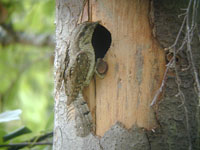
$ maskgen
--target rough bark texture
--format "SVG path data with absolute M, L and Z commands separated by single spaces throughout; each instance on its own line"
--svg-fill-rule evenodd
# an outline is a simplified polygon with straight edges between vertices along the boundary
M 162 49 L 153 37 L 152 34 L 148 16 L 152 9 L 148 0 L 135 1 L 129 0 L 92 0 L 85 8 L 83 15 L 80 15 L 84 5 L 84 0 L 57 0 L 56 5 L 56 39 L 55 62 L 55 79 L 59 76 L 64 56 L 69 45 L 70 36 L 79 21 L 87 20 L 94 21 L 99 21 L 112 33 L 112 44 L 110 49 L 107 53 L 105 59 L 108 63 L 109 69 L 105 79 L 102 80 L 95 78 L 86 90 L 84 96 L 88 103 L 96 126 L 96 134 L 102 137 L 91 134 L 83 138 L 77 136 L 75 130 L 75 124 L 74 119 L 68 120 L 68 109 L 66 105 L 66 97 L 63 84 L 62 82 L 61 89 L 55 89 L 55 118 L 54 141 L 54 150 L 142 150 L 170 150 L 182 150 L 191 148 L 198 149 L 198 121 L 199 117 L 197 104 L 198 100 L 195 92 L 193 75 L 191 70 L 180 72 L 182 82 L 181 86 L 186 98 L 186 103 L 183 105 L 187 107 L 188 113 L 183 107 L 182 102 L 177 95 L 177 86 L 174 73 L 170 71 L 166 83 L 166 88 L 163 97 L 154 110 L 149 106 L 156 90 L 160 85 L 165 67 L 164 53 Z M 181 23 L 182 19 L 176 16 L 181 13 L 180 8 L 186 7 L 187 3 L 183 0 L 177 2 L 172 0 L 156 0 L 153 6 L 155 10 L 154 27 L 153 34 L 158 40 L 163 48 L 168 47 L 173 43 Z M 193 44 L 194 48 L 195 62 L 200 70 L 200 65 L 199 40 L 196 36 Z M 183 67 L 188 64 L 185 53 L 181 53 L 178 57 L 178 62 L 179 70 Z M 186 114 L 190 118 L 186 123 Z M 59 83 L 55 80 L 55 87 Z M 151 130 L 146 132 L 146 128 Z M 189 122 L 189 128 L 186 127 Z
M 98 123 L 98 130 L 102 128 L 101 132 L 102 136 L 106 132 L 102 139 L 91 134 L 83 138 L 77 136 L 75 130 L 75 122 L 73 116 L 74 111 L 70 109 L 70 115 L 73 119 L 68 119 L 69 113 L 68 115 L 69 109 L 66 105 L 66 100 L 67 98 L 64 91 L 63 81 L 58 78 L 62 75 L 62 64 L 64 61 L 67 49 L 70 43 L 70 36 L 77 24 L 80 18 L 84 2 L 79 0 L 73 1 L 57 0 L 56 5 L 56 39 L 55 62 L 55 118 L 54 141 L 54 149 L 85 150 L 89 150 L 93 149 L 96 150 L 101 149 L 110 150 L 115 149 L 119 150 L 124 149 L 128 150 L 131 149 L 149 149 L 149 145 L 147 137 L 144 131 L 138 127 L 133 125 L 137 118 L 131 119 L 134 115 L 133 106 L 135 107 L 137 98 L 130 104 L 129 113 L 127 116 L 126 111 L 128 114 L 127 108 L 122 108 L 125 96 L 126 90 L 121 91 L 127 82 L 132 82 L 131 76 L 137 78 L 137 87 L 141 84 L 145 85 L 142 81 L 145 74 L 143 68 L 144 63 L 150 64 L 155 62 L 157 58 L 162 51 L 156 45 L 153 40 L 149 39 L 151 36 L 151 32 L 148 20 L 148 10 L 149 2 L 145 3 L 144 7 L 139 8 L 136 10 L 140 12 L 145 11 L 142 16 L 136 16 L 137 18 L 144 17 L 145 28 L 147 28 L 147 44 L 142 44 L 142 36 L 137 43 L 132 42 L 137 37 L 128 37 L 123 41 L 121 43 L 129 46 L 125 48 L 120 47 L 119 40 L 129 35 L 128 29 L 124 35 L 117 39 L 119 33 L 120 34 L 124 32 L 122 30 L 117 34 L 111 26 L 117 25 L 117 10 L 119 9 L 120 5 L 124 3 L 127 8 L 129 4 L 129 0 L 125 2 L 121 0 L 114 7 L 114 1 L 109 2 L 111 3 L 114 11 L 111 14 L 115 15 L 115 24 L 110 24 L 111 33 L 113 35 L 114 39 L 112 47 L 116 44 L 118 46 L 112 50 L 107 59 L 112 61 L 109 64 L 111 72 L 106 76 L 112 75 L 106 80 L 105 78 L 104 83 L 108 82 L 108 79 L 114 75 L 116 80 L 110 85 L 119 87 L 111 93 L 120 94 L 119 103 L 111 112 L 115 112 L 119 111 L 120 118 L 116 117 L 104 128 L 102 123 Z M 90 97 L 89 102 L 91 111 L 93 113 L 92 104 L 96 105 L 96 99 L 90 99 L 93 94 L 98 99 L 97 104 L 102 108 L 97 111 L 99 115 L 98 117 L 104 113 L 109 113 L 108 108 L 100 104 L 101 96 L 101 92 L 105 97 L 106 92 L 101 90 L 108 85 L 101 84 L 98 78 L 96 84 L 98 86 L 97 93 L 92 89 L 90 94 L 85 96 Z M 149 116 L 153 116 L 153 115 L 149 106 L 151 99 L 146 100 L 138 98 L 138 105 L 140 105 L 140 100 L 144 101 L 144 105 L 141 105 L 141 110 L 143 114 L 146 110 Z M 161 74 L 156 82 L 150 83 L 146 80 L 149 85 L 155 89 L 147 90 L 148 95 L 158 87 L 162 77 Z M 87 5 L 95 11 L 99 9 L 90 7 L 93 5 L 99 6 L 99 4 L 103 4 L 100 8 L 102 9 L 104 4 L 106 7 L 106 1 L 93 1 Z M 123 53 L 118 49 L 123 49 L 124 52 L 121 59 L 114 60 L 116 64 L 112 65 L 114 57 L 111 55 L 115 55 L 114 49 L 118 51 L 117 58 Z M 122 73 L 122 69 L 127 65 L 126 71 L 130 70 L 129 81 L 128 81 Z M 114 21 L 102 16 L 102 18 L 97 18 L 91 21 L 101 20 L 104 26 L 106 21 L 108 23 Z M 151 127 L 155 125 L 154 116 L 146 122 L 146 127 Z M 148 50 L 153 58 L 152 62 L 144 59 L 148 54 Z M 119 14 L 124 21 L 127 17 L 122 15 L 128 10 L 124 9 Z M 133 64 L 126 60 L 129 54 L 131 54 L 130 60 L 135 58 L 137 60 L 133 62 Z M 115 122 L 119 120 L 127 127 L 131 129 L 129 130 L 125 129 L 121 124 Z M 140 2 L 135 5 L 129 5 L 132 7 L 137 8 L 137 6 L 142 6 L 143 2 Z M 160 71 L 156 71 L 151 74 L 153 78 Z M 126 107 L 132 100 L 127 98 Z M 146 115 L 139 124 L 144 124 Z M 153 69 L 164 69 L 158 65 Z M 134 21 L 131 16 L 133 12 L 131 12 L 127 15 Z M 120 72 L 124 77 L 120 77 L 116 76 Z M 109 97 L 102 99 L 105 102 L 106 99 L 109 103 Z M 129 95 L 131 95 L 131 87 L 129 87 Z M 108 114 L 110 120 L 112 120 L 112 115 Z M 121 29 L 124 25 L 119 25 L 118 28 Z M 106 112 L 103 112 L 103 106 L 106 108 Z M 132 72 L 134 68 L 139 72 Z M 115 98 L 110 102 L 115 103 Z M 130 51 L 133 45 L 134 51 Z M 134 26 L 137 27 L 133 23 L 130 29 Z M 93 13 L 97 17 L 97 12 Z M 123 118 L 125 118 L 126 122 L 123 122 Z M 129 28 L 127 25 L 123 28 Z M 133 33 L 137 35 L 137 31 Z M 162 60 L 161 66 L 164 64 Z M 111 99 L 113 95 L 109 95 Z M 107 106 L 111 105 L 115 106 L 112 104 L 108 104 Z M 139 57 L 134 58 L 135 55 Z M 132 65 L 133 69 L 130 69 Z M 143 77 L 139 76 L 143 74 Z
M 77 25 L 78 20 L 81 12 L 83 8 L 84 1 L 82 0 L 57 0 L 56 3 L 56 40 L 55 59 L 54 63 L 55 69 L 55 87 L 59 87 L 58 85 L 61 84 L 61 88 L 57 89 L 55 88 L 55 112 L 54 133 L 54 144 L 53 149 L 56 150 L 65 150 L 69 149 L 70 150 L 81 149 L 84 140 L 81 138 L 76 136 L 75 131 L 74 125 L 75 123 L 73 119 L 70 123 L 67 119 L 68 114 L 68 110 L 66 104 L 67 97 L 65 96 L 63 81 L 60 82 L 59 80 L 62 68 L 62 64 L 64 61 L 67 49 L 69 45 L 70 36 L 73 30 Z
M 198 110 L 198 101 L 197 94 L 195 90 L 195 83 L 193 73 L 191 66 L 188 70 L 181 70 L 187 67 L 188 65 L 186 46 L 178 55 L 177 58 L 177 66 L 179 74 L 181 78 L 181 89 L 185 96 L 185 104 L 177 94 L 178 90 L 175 73 L 171 70 L 168 74 L 168 77 L 166 82 L 166 86 L 163 98 L 159 103 L 156 111 L 157 119 L 160 125 L 161 126 L 154 131 L 156 132 L 149 132 L 149 141 L 151 145 L 151 150 L 187 150 L 191 149 L 196 150 L 200 148 L 199 141 L 199 126 L 198 122 L 200 118 Z M 173 44 L 177 35 L 183 20 L 183 16 L 181 17 L 177 17 L 184 12 L 180 8 L 187 8 L 188 1 L 182 0 L 178 1 L 170 0 L 158 0 L 154 2 L 155 16 L 155 20 L 156 36 L 163 48 L 167 48 Z M 200 43 L 196 33 L 193 38 L 192 49 L 194 56 L 194 61 L 199 71 L 200 61 L 200 53 L 199 49 Z M 183 34 L 180 41 L 178 43 L 179 47 L 183 39 Z M 189 117 L 188 122 L 186 115 Z M 183 108 L 186 107 L 187 111 Z

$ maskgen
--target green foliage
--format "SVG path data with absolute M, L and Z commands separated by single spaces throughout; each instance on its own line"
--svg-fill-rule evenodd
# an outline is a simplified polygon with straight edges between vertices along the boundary
M 1 71 L 0 74 L 2 81 L 0 88 L 0 92 L 3 96 L 3 110 L 17 109 L 19 108 L 23 110 L 22 116 L 22 120 L 17 123 L 5 123 L 4 125 L 0 125 L 1 130 L 3 127 L 5 131 L 9 132 L 24 125 L 28 126 L 34 133 L 29 135 L 28 137 L 31 137 L 45 130 L 52 130 L 53 124 L 53 78 L 52 63 L 50 63 L 50 54 L 53 52 L 47 48 L 39 49 L 35 47 L 20 45 L 14 45 L 16 46 L 11 46 L 1 49 L 0 50 L 0 67 Z M 15 141 L 22 141 L 28 138 L 26 136 L 22 136 Z M 51 121 L 49 124 L 49 119 Z M 1 137 L 4 135 L 0 135 Z
M 8 13 L 8 16 L 7 23 L 12 23 L 14 26 L 15 30 L 17 30 L 36 33 L 45 33 L 43 32 L 50 33 L 48 32 L 53 33 L 54 31 L 54 23 L 53 25 L 54 19 L 54 13 L 55 1 L 49 0 L 41 0 L 43 1 L 35 0 L 2 0 L 2 2 Z
M 19 143 L 30 139 L 34 136 L 39 135 L 43 132 L 47 132 L 52 131 L 53 127 L 53 64 L 52 57 L 54 49 L 47 47 L 37 47 L 29 45 L 15 44 L 4 46 L 0 44 L 0 76 L 1 80 L 0 91 L 0 108 L 1 112 L 6 110 L 21 109 L 23 112 L 21 116 L 23 118 L 19 121 L 14 121 L 7 123 L 0 123 L 0 144 L 4 143 L 1 138 L 5 135 L 23 126 L 26 126 L 32 130 L 32 133 L 20 136 L 12 139 L 12 143 Z M 35 0 L 1 0 L 1 2 L 8 12 L 8 16 L 5 23 L 13 25 L 15 31 L 19 31 L 29 33 L 35 33 L 39 34 L 54 33 L 54 9 L 55 1 L 49 0 L 41 0 L 43 1 Z M 44 149 L 48 146 L 37 146 L 37 149 Z

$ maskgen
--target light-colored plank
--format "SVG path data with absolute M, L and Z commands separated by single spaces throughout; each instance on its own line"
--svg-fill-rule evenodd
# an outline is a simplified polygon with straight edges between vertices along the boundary
M 149 129 L 154 128 L 156 124 L 155 118 L 151 107 L 149 106 L 157 89 L 159 88 L 163 75 L 165 67 L 165 62 L 164 53 L 152 36 L 151 29 L 148 18 L 149 4 L 148 0 L 94 0 L 91 2 L 92 14 L 92 21 L 96 21 L 100 20 L 105 27 L 112 33 L 112 44 L 105 58 L 109 67 L 107 74 L 103 80 L 96 78 L 96 86 L 93 82 L 87 90 L 85 95 L 87 95 L 88 102 L 94 118 L 96 118 L 96 134 L 102 136 L 117 120 L 124 124 L 126 128 L 130 128 L 134 124 Z M 96 107 L 96 117 L 94 111 Z

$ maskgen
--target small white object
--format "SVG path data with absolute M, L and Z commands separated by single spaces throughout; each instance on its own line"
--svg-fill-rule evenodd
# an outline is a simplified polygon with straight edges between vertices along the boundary
M 1 113 L 0 114 L 0 123 L 5 122 L 7 122 L 15 120 L 20 120 L 20 116 L 22 112 L 22 110 L 20 109 L 15 109 L 17 110 L 8 111 Z

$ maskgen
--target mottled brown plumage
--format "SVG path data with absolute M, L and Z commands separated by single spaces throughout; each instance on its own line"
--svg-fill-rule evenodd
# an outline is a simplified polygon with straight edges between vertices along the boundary
M 85 22 L 77 26 L 72 35 L 72 39 L 67 56 L 70 58 L 65 60 L 65 61 L 67 65 L 66 66 L 64 74 L 65 92 L 67 96 L 67 106 L 69 106 L 73 104 L 75 110 L 76 132 L 78 136 L 82 136 L 82 137 L 86 136 L 91 132 L 92 128 L 92 118 L 87 105 L 82 95 L 82 91 L 85 86 L 88 86 L 94 74 L 95 66 L 95 53 L 92 44 L 92 36 L 95 28 L 98 24 L 98 22 L 93 23 L 89 22 Z
M 82 92 L 83 87 L 88 85 L 94 73 L 95 65 L 95 53 L 91 43 L 92 37 L 94 30 L 98 23 L 96 22 L 94 23 L 86 22 L 82 24 L 81 24 L 77 27 L 73 33 L 72 37 L 73 41 L 72 40 L 71 45 L 69 48 L 69 62 L 67 67 L 66 67 L 64 76 L 65 86 L 66 95 L 68 96 L 67 105 L 70 105 L 76 98 L 80 92 Z

